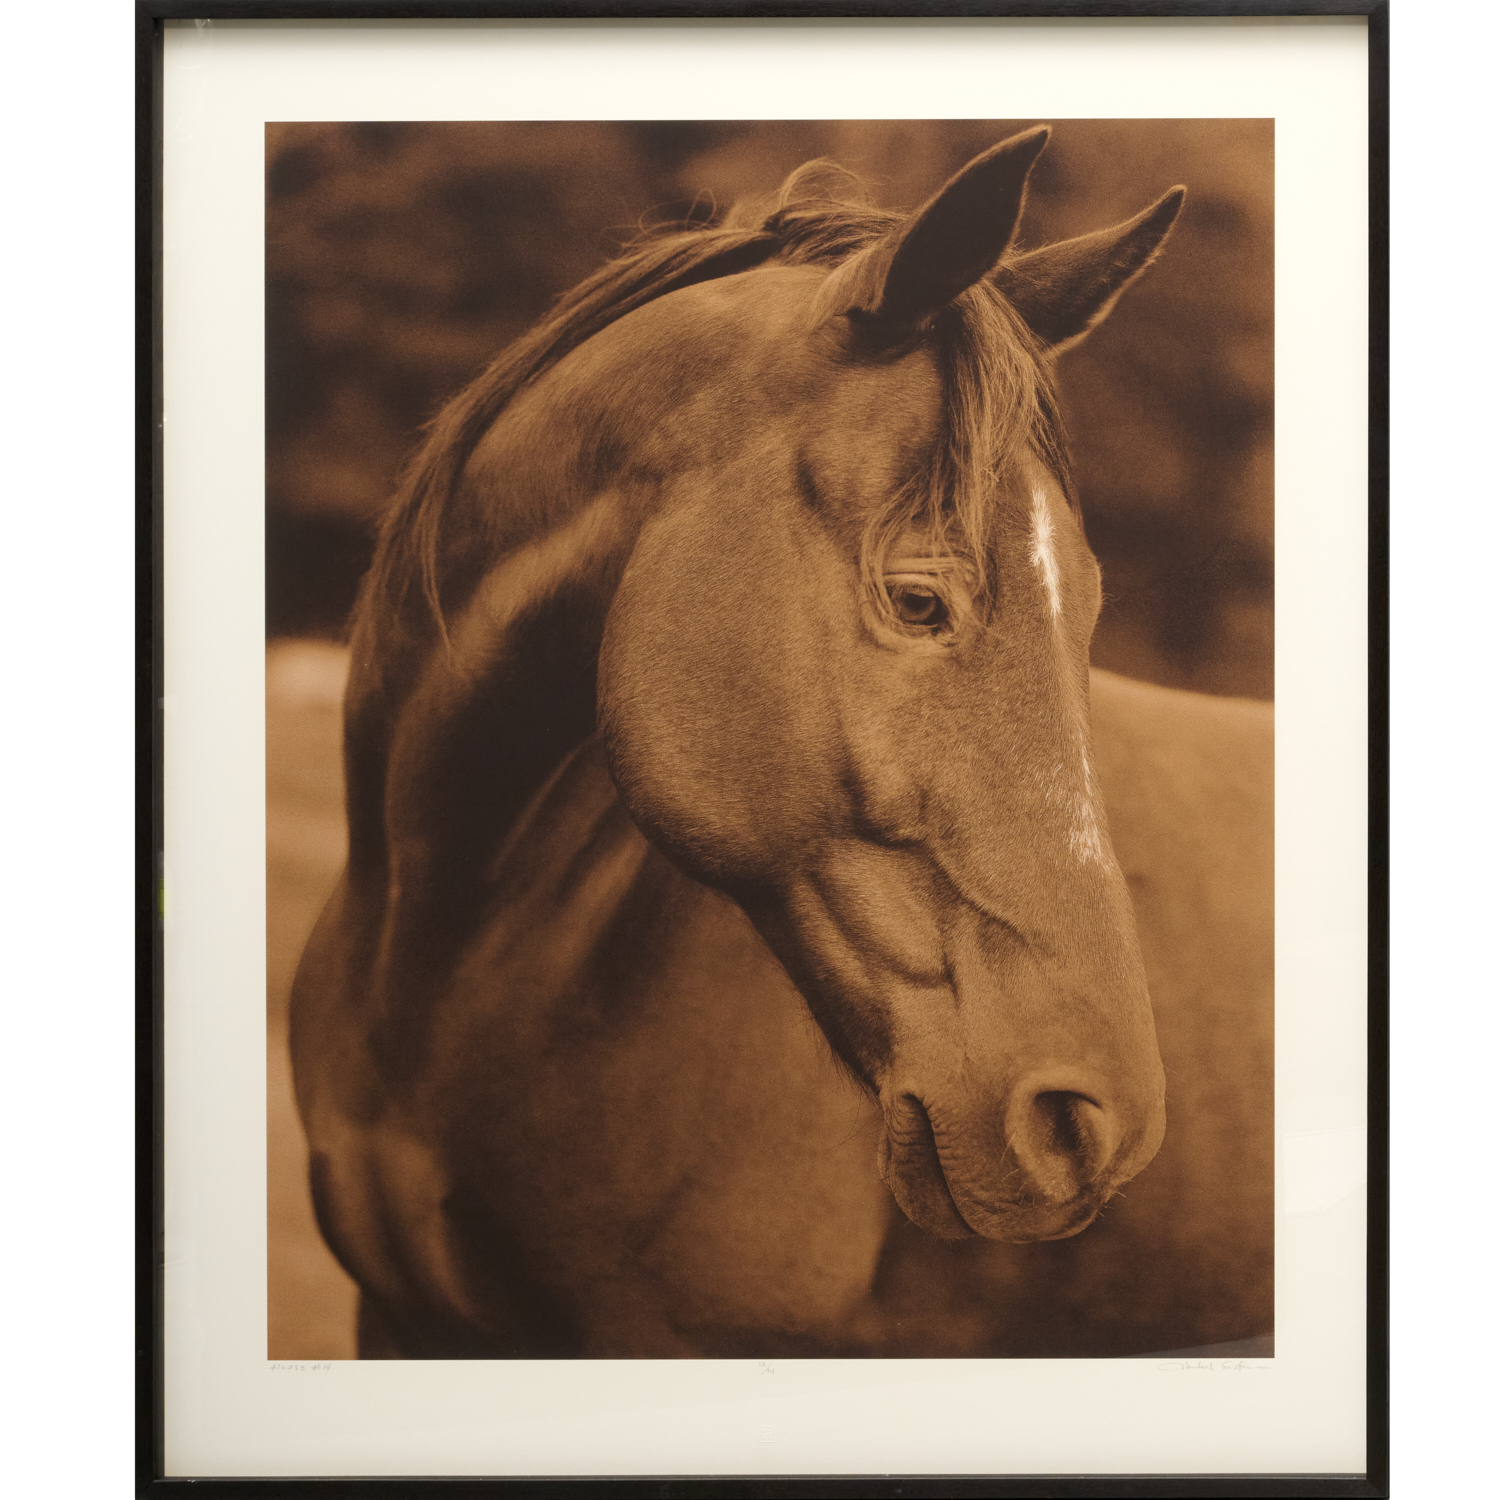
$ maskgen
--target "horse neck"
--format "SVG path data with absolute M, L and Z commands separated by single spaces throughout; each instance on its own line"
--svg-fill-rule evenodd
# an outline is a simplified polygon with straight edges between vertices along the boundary
M 640 527 L 659 504 L 675 450 L 659 436 L 665 413 L 698 388 L 695 369 L 681 360 L 673 330 L 625 318 L 577 349 L 514 394 L 462 458 L 461 473 L 446 491 L 433 564 L 447 628 L 436 629 L 419 575 L 424 565 L 408 553 L 403 575 L 370 592 L 357 625 L 346 725 L 351 880 L 366 872 L 381 886 L 427 891 L 455 912 L 464 905 L 455 884 L 477 887 L 490 859 L 552 772 L 595 730 L 598 655 L 614 592 Z
M 416 893 L 448 922 L 460 919 L 493 855 L 551 773 L 595 730 L 597 660 L 605 616 L 629 546 L 615 497 L 605 494 L 555 506 L 523 539 L 504 538 L 478 572 L 478 582 L 436 630 L 417 589 L 409 589 L 403 610 L 384 618 L 367 609 L 356 625 L 346 729 L 351 878 L 371 877 L 385 889 Z

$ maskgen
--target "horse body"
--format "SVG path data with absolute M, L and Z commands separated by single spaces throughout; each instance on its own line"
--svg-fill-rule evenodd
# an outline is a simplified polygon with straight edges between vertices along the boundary
M 788 257 L 753 235 L 587 320 L 497 402 L 468 406 L 436 525 L 418 499 L 392 530 L 356 623 L 346 715 L 350 865 L 309 946 L 294 993 L 293 1050 L 320 1223 L 364 1293 L 362 1352 L 410 1357 L 1123 1353 L 1245 1337 L 1269 1328 L 1268 733 L 1264 712 L 1088 675 L 1086 656 L 1100 591 L 1036 393 L 1032 335 L 1055 348 L 1081 333 L 1161 244 L 1176 201 L 1049 260 L 1003 260 L 1041 134 L 987 152 L 913 220 Z M 979 453 L 1006 390 L 1015 442 Z M 1163 1063 L 1172 1129 L 1161 1144 Z

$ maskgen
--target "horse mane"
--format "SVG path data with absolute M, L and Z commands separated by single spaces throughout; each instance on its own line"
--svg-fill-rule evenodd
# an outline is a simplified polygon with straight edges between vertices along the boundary
M 633 311 L 675 290 L 771 264 L 836 266 L 892 231 L 906 215 L 873 207 L 859 178 L 829 161 L 811 161 L 792 173 L 769 201 L 737 203 L 718 223 L 648 226 L 614 259 L 559 298 L 552 313 L 507 347 L 429 421 L 382 526 L 356 613 L 374 608 L 394 619 L 414 588 L 419 588 L 439 637 L 447 638 L 439 563 L 446 515 L 467 461 L 486 431 L 519 392 L 588 339 Z M 933 338 L 946 392 L 944 433 L 934 449 L 930 473 L 915 476 L 868 525 L 860 565 L 878 607 L 890 608 L 879 582 L 891 547 L 914 530 L 927 532 L 935 548 L 971 561 L 981 594 L 988 575 L 986 530 L 995 485 L 1036 455 L 1059 480 L 1071 505 L 1077 506 L 1055 387 L 1038 341 L 996 288 L 985 282 L 964 292 L 934 325 Z

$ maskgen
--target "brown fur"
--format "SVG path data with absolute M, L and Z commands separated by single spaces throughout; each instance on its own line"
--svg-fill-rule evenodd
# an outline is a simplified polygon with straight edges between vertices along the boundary
M 1087 649 L 1101 595 L 1070 494 L 1041 342 L 988 282 L 954 294 L 951 266 L 901 262 L 901 322 L 871 337 L 868 297 L 844 309 L 829 269 L 889 237 L 937 245 L 1001 154 L 987 152 L 908 223 L 790 198 L 757 231 L 703 230 L 655 243 L 586 285 L 439 419 L 385 538 L 357 617 L 346 719 L 351 863 L 310 944 L 294 992 L 293 1053 L 324 1234 L 365 1292 L 365 1353 L 414 1357 L 1137 1352 L 1262 1334 L 1269 1326 L 1268 728 L 1259 712 L 1095 677 L 1091 759 Z M 938 626 L 908 624 L 899 598 L 911 584 L 943 607 Z M 1045 517 L 1061 617 L 1036 571 L 1038 515 Z M 1004 252 L 1019 204 L 986 230 Z M 1162 1060 L 1172 1124 L 1161 1142 Z M 1095 837 L 1107 801 L 1114 847 Z

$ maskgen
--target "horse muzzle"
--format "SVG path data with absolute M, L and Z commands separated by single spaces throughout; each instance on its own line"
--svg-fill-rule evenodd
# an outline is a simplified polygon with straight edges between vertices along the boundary
M 1140 1171 L 1154 1156 L 1164 1133 L 1164 1114 L 1159 1095 L 1145 1108 L 1127 1112 L 1109 1105 L 1102 1091 L 1081 1080 L 1036 1079 L 1012 1088 L 999 1110 L 979 1110 L 906 1091 L 890 1093 L 881 1099 L 887 1132 L 879 1147 L 879 1172 L 905 1215 L 921 1228 L 948 1239 L 976 1236 L 1017 1243 L 1064 1239 L 1089 1226 L 1114 1191 Z

